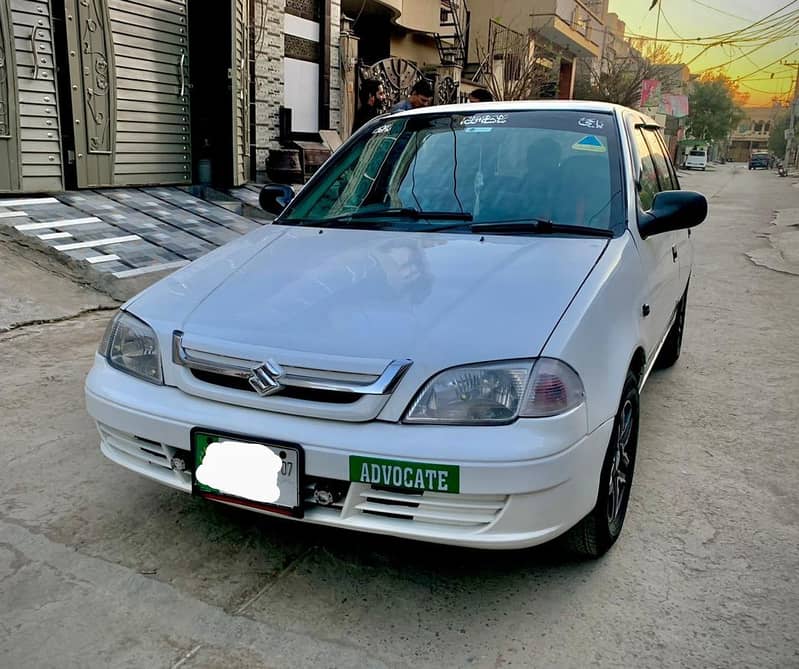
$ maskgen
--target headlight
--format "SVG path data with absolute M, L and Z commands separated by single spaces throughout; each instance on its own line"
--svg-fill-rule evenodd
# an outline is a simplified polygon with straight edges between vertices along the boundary
M 583 385 L 577 373 L 564 363 L 553 359 L 544 358 L 536 360 L 524 360 L 459 367 L 444 371 L 427 383 L 412 403 L 404 419 L 408 423 L 468 424 L 502 424 L 511 422 L 519 417 L 544 417 L 564 413 L 580 405 L 584 400 Z
M 107 327 L 98 352 L 105 357 L 111 366 L 142 379 L 157 384 L 162 384 L 163 380 L 158 341 L 155 332 L 145 323 L 128 313 L 120 311 Z

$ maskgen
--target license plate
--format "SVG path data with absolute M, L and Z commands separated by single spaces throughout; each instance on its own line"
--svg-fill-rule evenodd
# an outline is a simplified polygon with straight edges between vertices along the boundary
M 459 493 L 459 466 L 449 465 L 391 460 L 357 456 L 350 456 L 349 461 L 350 481 L 375 485 L 421 491 L 429 491 L 447 493 Z
M 192 434 L 192 448 L 194 455 L 193 489 L 195 493 L 211 499 L 226 500 L 258 508 L 297 515 L 301 515 L 300 500 L 299 496 L 302 459 L 302 452 L 299 446 L 278 443 L 252 438 L 195 430 Z

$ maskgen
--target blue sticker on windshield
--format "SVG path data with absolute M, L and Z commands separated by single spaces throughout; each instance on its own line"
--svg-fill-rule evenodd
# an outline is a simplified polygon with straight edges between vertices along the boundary
M 572 144 L 572 149 L 591 152 L 604 153 L 607 151 L 606 147 L 598 137 L 591 135 L 587 135 L 573 145 Z
M 489 127 L 467 127 L 464 132 L 471 133 L 488 133 L 492 132 L 493 128 Z

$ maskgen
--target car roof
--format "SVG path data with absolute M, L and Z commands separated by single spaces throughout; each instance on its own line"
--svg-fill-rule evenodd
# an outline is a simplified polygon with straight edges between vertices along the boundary
M 523 101 L 499 101 L 479 103 L 464 103 L 433 106 L 403 111 L 393 112 L 387 115 L 393 118 L 431 114 L 449 114 L 484 111 L 489 112 L 514 111 L 575 111 L 589 113 L 611 113 L 615 115 L 630 114 L 640 118 L 640 122 L 653 126 L 661 127 L 655 120 L 640 112 L 620 105 L 602 102 L 579 100 L 527 100 Z

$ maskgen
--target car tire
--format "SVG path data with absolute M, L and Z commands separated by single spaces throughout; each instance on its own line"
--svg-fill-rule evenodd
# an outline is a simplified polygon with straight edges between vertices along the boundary
M 655 362 L 655 368 L 660 369 L 665 369 L 674 365 L 680 357 L 682 340 L 684 331 L 688 288 L 686 290 L 677 306 L 675 317 Z
M 628 371 L 601 472 L 597 500 L 594 509 L 565 535 L 567 547 L 570 551 L 583 557 L 598 558 L 605 554 L 617 540 L 621 532 L 627 508 L 633 478 L 638 439 L 639 413 L 639 401 L 638 378 L 632 371 Z

